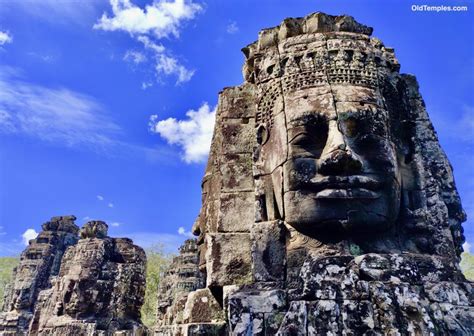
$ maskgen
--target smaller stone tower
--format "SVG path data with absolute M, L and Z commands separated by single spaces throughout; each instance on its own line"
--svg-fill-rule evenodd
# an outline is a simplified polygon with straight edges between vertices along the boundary
M 107 225 L 101 221 L 91 221 L 84 226 L 80 233 L 81 238 L 78 243 L 67 250 L 62 260 L 59 274 L 53 282 L 52 288 L 45 290 L 40 293 L 33 320 L 30 327 L 29 335 L 145 335 L 147 329 L 140 323 L 140 309 L 144 301 L 146 256 L 143 249 L 133 244 L 132 240 L 125 238 L 111 238 L 107 236 Z
M 201 320 L 212 319 L 213 311 L 219 310 L 217 301 L 212 296 L 207 289 L 202 289 L 204 286 L 204 278 L 202 274 L 199 270 L 199 258 L 196 239 L 187 239 L 179 250 L 179 255 L 174 258 L 165 275 L 159 287 L 158 300 L 157 323 L 155 330 L 155 335 L 167 335 L 177 330 L 172 330 L 168 326 L 184 323 L 191 323 L 196 314 L 200 316 Z M 190 292 L 193 297 L 197 295 L 201 298 L 198 300 L 189 300 Z M 201 303 L 201 306 L 195 305 L 196 302 Z M 192 305 L 187 304 L 188 301 L 192 302 Z
M 57 275 L 59 271 L 61 260 L 66 249 L 77 242 L 79 229 L 75 224 L 76 217 L 72 216 L 57 216 L 42 225 L 42 230 L 36 238 L 30 241 L 28 246 L 21 255 L 20 260 L 20 264 L 14 269 L 13 278 L 13 283 L 7 288 L 4 300 L 3 313 L 0 314 L 0 334 L 5 335 L 19 335 L 26 334 L 34 309 L 37 298 L 40 291 L 49 287 L 51 277 Z

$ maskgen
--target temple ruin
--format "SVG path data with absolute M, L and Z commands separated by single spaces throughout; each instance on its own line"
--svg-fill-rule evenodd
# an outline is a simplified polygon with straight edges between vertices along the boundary
M 145 288 L 145 270 L 146 258 L 143 249 L 133 244 L 131 240 L 126 238 L 111 238 L 107 236 L 108 225 L 101 221 L 89 221 L 81 230 L 74 224 L 75 216 L 52 217 L 50 222 L 43 224 L 43 230 L 30 244 L 21 256 L 20 265 L 15 269 L 13 288 L 6 292 L 4 312 L 0 314 L 0 335 L 62 335 L 146 335 L 147 329 L 140 323 L 140 309 L 143 303 Z
M 242 49 L 245 56 L 243 85 L 226 88 L 220 93 L 210 154 L 202 184 L 202 206 L 192 231 L 198 239 L 187 239 L 160 282 L 156 326 L 150 331 L 140 323 L 140 313 L 145 287 L 145 252 L 128 238 L 108 238 L 106 223 L 92 220 L 79 231 L 73 216 L 53 217 L 23 253 L 11 287 L 6 294 L 4 312 L 0 314 L 0 335 L 154 335 L 167 336 L 190 335 L 474 335 L 474 288 L 460 271 L 459 260 L 464 240 L 462 224 L 466 219 L 455 184 L 451 166 L 439 143 L 414 76 L 401 73 L 394 51 L 372 35 L 373 29 L 357 22 L 351 17 L 314 13 L 303 18 L 288 18 L 277 27 L 261 30 L 257 41 Z

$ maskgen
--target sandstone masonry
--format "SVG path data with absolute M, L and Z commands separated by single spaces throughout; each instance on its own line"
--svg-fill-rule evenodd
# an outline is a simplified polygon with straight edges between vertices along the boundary
M 146 258 L 143 249 L 133 244 L 131 240 L 126 238 L 111 238 L 107 236 L 107 225 L 99 220 L 86 223 L 78 236 L 79 228 L 74 224 L 75 216 L 56 217 L 42 226 L 43 230 L 24 252 L 19 265 L 14 274 L 14 287 L 6 294 L 5 313 L 0 314 L 0 335 L 146 335 L 146 328 L 140 323 L 140 309 L 144 299 Z

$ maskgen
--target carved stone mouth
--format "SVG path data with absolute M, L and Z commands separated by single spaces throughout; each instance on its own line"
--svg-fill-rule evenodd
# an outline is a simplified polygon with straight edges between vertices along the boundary
M 311 189 L 319 193 L 317 194 L 322 196 L 317 198 L 376 198 L 380 196 L 374 192 L 382 188 L 382 182 L 372 177 L 361 175 L 353 175 L 351 176 L 333 176 L 317 177 L 311 180 Z M 336 196 L 341 195 L 337 197 L 328 197 L 331 195 Z M 377 197 L 373 196 L 377 195 Z
M 380 197 L 380 193 L 372 191 L 367 189 L 361 188 L 348 188 L 346 189 L 325 189 L 317 193 L 315 198 L 318 199 L 375 199 Z

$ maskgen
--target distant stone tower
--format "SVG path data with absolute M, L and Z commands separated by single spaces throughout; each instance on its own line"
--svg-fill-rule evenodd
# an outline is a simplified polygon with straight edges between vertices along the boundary
M 69 248 L 64 255 L 58 276 L 54 279 L 52 288 L 41 291 L 28 335 L 105 335 L 138 336 L 146 334 L 146 328 L 140 323 L 140 309 L 143 303 L 145 290 L 145 276 L 146 258 L 143 249 L 133 244 L 131 240 L 126 238 L 111 238 L 107 236 L 107 225 L 101 221 L 90 221 L 81 230 L 81 238 L 76 245 Z
M 68 335 L 93 336 L 91 335 L 118 336 L 146 335 L 147 329 L 140 323 L 140 309 L 144 301 L 146 259 L 144 251 L 126 238 L 111 238 L 107 236 L 108 227 L 104 221 L 89 221 L 81 230 L 74 224 L 75 216 L 52 217 L 53 218 L 42 226 L 43 230 L 30 244 L 22 254 L 19 265 L 14 271 L 12 283 L 5 296 L 4 312 L 0 314 L 0 335 L 55 335 L 59 336 Z
M 43 224 L 42 230 L 37 237 L 29 242 L 29 245 L 21 255 L 20 260 L 20 264 L 14 269 L 13 276 L 13 281 L 7 290 L 5 294 L 3 311 L 0 315 L 0 335 L 19 335 L 26 334 L 34 309 L 37 298 L 40 291 L 51 286 L 51 277 L 58 275 L 62 257 L 66 249 L 77 242 L 79 229 L 74 222 L 77 219 L 73 216 L 62 216 L 60 217 L 53 217 L 50 221 Z
M 451 167 L 439 143 L 413 76 L 399 73 L 400 67 L 393 50 L 371 35 L 373 29 L 356 22 L 352 17 L 314 13 L 304 18 L 286 19 L 278 27 L 261 30 L 258 40 L 243 49 L 246 59 L 243 70 L 245 83 L 237 87 L 227 88 L 220 94 L 210 155 L 202 185 L 203 204 L 193 232 L 198 235 L 200 269 L 206 277 L 206 287 L 188 294 L 185 304 L 186 319 L 171 318 L 158 329 L 156 335 L 224 334 L 235 335 L 423 335 L 474 335 L 474 291 L 460 271 L 458 264 L 464 238 L 461 225 L 465 218 L 454 182 Z M 209 313 L 201 316 L 197 307 L 208 301 Z
M 198 252 L 196 239 L 187 239 L 179 250 L 179 255 L 173 258 L 173 259 L 160 283 L 158 294 L 158 302 L 157 321 L 155 333 L 159 334 L 167 330 L 166 326 L 177 324 L 181 324 L 187 318 L 186 307 L 186 303 L 189 293 L 195 291 L 204 287 L 204 280 L 202 274 L 199 270 L 198 256 Z M 201 313 L 205 313 L 205 308 Z M 161 326 L 165 326 L 164 330 Z

